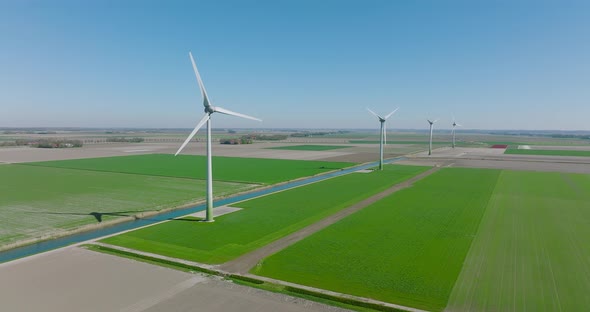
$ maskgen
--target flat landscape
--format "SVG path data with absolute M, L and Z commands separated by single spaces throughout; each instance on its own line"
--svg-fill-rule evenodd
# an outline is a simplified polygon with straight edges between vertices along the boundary
M 189 220 L 176 220 L 105 239 L 103 242 L 120 246 L 203 263 L 217 264 L 225 262 L 245 253 L 265 245 L 349 206 L 427 169 L 426 167 L 388 165 L 386 170 L 367 173 L 354 173 L 232 205 L 244 209 L 218 218 L 215 223 L 202 223 Z
M 590 222 L 589 175 L 569 172 L 588 172 L 589 157 L 571 157 L 573 153 L 588 153 L 588 147 L 580 140 L 557 145 L 553 139 L 531 138 L 520 140 L 526 143 L 539 143 L 528 150 L 518 150 L 512 145 L 507 151 L 535 151 L 531 154 L 516 154 L 486 147 L 495 142 L 514 142 L 498 136 L 461 136 L 467 142 L 452 150 L 442 135 L 431 157 L 424 152 L 423 134 L 411 134 L 386 146 L 385 157 L 409 154 L 397 163 L 425 166 L 387 165 L 384 172 L 354 173 L 231 205 L 239 210 L 216 218 L 215 223 L 203 223 L 189 216 L 101 240 L 105 244 L 212 265 L 220 270 L 261 248 L 371 197 L 434 166 L 442 168 L 411 186 L 379 200 L 309 236 L 269 256 L 261 256 L 239 272 L 250 272 L 253 277 L 270 278 L 377 300 L 408 307 L 434 311 L 525 310 L 579 310 L 580 304 L 590 305 L 584 296 L 590 288 L 589 257 L 585 250 Z M 202 200 L 204 196 L 205 158 L 199 142 L 188 149 L 192 155 L 172 156 L 177 142 L 139 144 L 98 144 L 71 151 L 22 148 L 0 148 L 0 162 L 6 155 L 6 163 L 0 166 L 0 175 L 11 182 L 0 185 L 0 248 L 30 239 L 63 234 L 81 227 L 107 224 L 118 219 L 135 217 Z M 293 138 L 282 148 L 278 142 L 238 146 L 220 145 L 215 147 L 221 156 L 214 156 L 215 196 L 226 196 L 255 188 L 350 167 L 356 162 L 375 161 L 378 145 L 371 142 L 352 144 L 344 135 L 337 138 Z M 19 162 L 23 159 L 64 159 L 56 161 Z M 374 135 L 368 135 L 358 140 L 374 141 Z M 231 157 L 238 155 L 249 155 L 263 158 Z M 82 154 L 83 159 L 68 159 Z

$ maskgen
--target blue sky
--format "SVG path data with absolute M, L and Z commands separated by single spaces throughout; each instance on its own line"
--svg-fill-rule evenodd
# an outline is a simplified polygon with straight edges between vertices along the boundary
M 468 129 L 537 129 L 590 130 L 590 1 L 425 1 L 329 1 L 280 0 L 265 1 L 26 1 L 0 1 L 0 127 L 49 126 L 111 127 L 193 127 L 202 115 L 202 103 L 187 51 L 194 54 L 206 87 L 214 105 L 262 118 L 262 123 L 219 115 L 214 116 L 213 127 L 373 128 L 379 125 L 364 108 L 369 107 L 382 114 L 401 107 L 388 124 L 389 128 L 427 128 L 426 118 L 441 118 L 440 128 L 449 128 L 452 114 Z

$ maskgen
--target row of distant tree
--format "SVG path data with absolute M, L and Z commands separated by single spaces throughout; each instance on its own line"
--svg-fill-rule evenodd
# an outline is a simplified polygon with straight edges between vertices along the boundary
M 299 132 L 293 133 L 289 136 L 294 137 L 305 137 L 322 136 L 334 134 L 342 134 L 351 132 L 349 131 L 342 131 L 322 132 L 317 132 L 305 131 L 301 131 L 303 132 Z
M 120 142 L 137 143 L 144 142 L 145 139 L 141 137 L 128 138 L 124 137 L 109 137 L 105 140 L 108 142 Z
M 39 148 L 65 148 L 82 147 L 84 143 L 80 140 L 75 140 L 53 139 L 18 139 L 14 141 L 10 141 L 0 142 L 0 146 L 29 146 Z

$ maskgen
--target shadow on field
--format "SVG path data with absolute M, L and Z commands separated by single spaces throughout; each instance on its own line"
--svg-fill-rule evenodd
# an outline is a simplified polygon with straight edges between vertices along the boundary
M 170 218 L 166 220 L 171 221 L 181 221 L 198 222 L 202 222 L 203 220 L 202 218 L 194 217 L 185 217 L 181 218 Z
M 93 216 L 99 223 L 103 221 L 103 216 L 114 216 L 123 217 L 130 216 L 136 219 L 141 219 L 135 214 L 147 211 L 152 211 L 150 210 L 138 210 L 136 211 L 129 211 L 111 212 L 107 212 L 103 213 L 99 212 L 84 213 L 64 212 L 26 212 L 29 213 L 42 214 L 65 215 L 70 215 L 89 216 Z

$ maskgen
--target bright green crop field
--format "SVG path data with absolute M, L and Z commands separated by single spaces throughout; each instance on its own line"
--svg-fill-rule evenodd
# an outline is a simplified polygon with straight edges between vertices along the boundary
M 416 183 L 414 187 L 398 192 L 263 260 L 253 273 L 297 283 L 435 311 L 583 311 L 590 305 L 590 225 L 590 175 L 576 174 L 475 169 L 447 168 Z
M 449 301 L 448 311 L 586 311 L 590 306 L 590 227 L 590 175 L 556 173 L 502 171 L 497 184 Z
M 414 187 L 396 193 L 366 208 L 264 260 L 262 264 L 254 269 L 254 273 L 287 281 L 429 310 L 442 310 L 445 306 L 486 206 L 500 172 L 496 170 L 444 169 L 416 183 Z
M 504 154 L 510 154 L 533 155 L 539 155 L 560 156 L 579 156 L 590 157 L 590 151 L 576 150 L 553 150 L 531 149 L 518 149 L 506 149 Z
M 28 163 L 25 165 L 90 170 L 172 177 L 206 179 L 206 156 L 184 155 L 175 156 L 167 154 L 150 154 L 146 155 L 140 155 L 98 158 Z M 226 157 L 213 157 L 213 171 L 215 180 L 265 184 L 272 184 L 318 174 L 347 167 L 353 166 L 355 163 L 316 161 L 246 158 Z
M 233 213 L 218 217 L 214 223 L 193 222 L 182 220 L 175 220 L 130 232 L 103 240 L 103 242 L 148 252 L 205 263 L 217 264 L 231 260 L 249 251 L 254 250 L 300 229 L 400 182 L 428 169 L 428 167 L 386 165 L 384 171 L 376 171 L 369 173 L 354 173 L 262 197 L 233 205 L 244 209 Z
M 55 234 L 84 225 L 102 222 L 147 211 L 153 211 L 185 204 L 194 201 L 204 199 L 205 182 L 201 180 L 178 178 L 138 175 L 47 167 L 5 164 L 0 166 L 0 246 L 22 240 Z M 217 197 L 253 188 L 257 185 L 252 184 L 225 182 L 214 182 Z
M 349 146 L 327 145 L 294 145 L 290 146 L 286 146 L 274 147 L 268 149 L 290 150 L 295 150 L 314 151 L 322 151 L 338 149 L 347 148 L 352 147 L 350 146 Z

